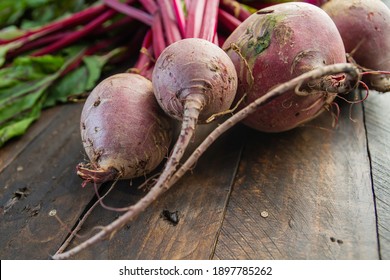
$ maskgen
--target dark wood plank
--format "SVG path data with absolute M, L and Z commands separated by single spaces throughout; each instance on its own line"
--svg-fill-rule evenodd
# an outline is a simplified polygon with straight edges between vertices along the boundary
M 0 149 L 0 172 L 6 168 L 37 136 L 45 130 L 45 129 L 50 123 L 53 119 L 53 116 L 59 111 L 55 108 L 49 108 L 51 109 L 44 110 L 39 121 L 32 124 L 27 133 L 21 137 L 16 138 L 11 140 L 2 147 Z
M 338 130 L 320 129 L 329 126 L 330 120 L 329 114 L 324 114 L 305 127 L 281 134 L 264 134 L 250 130 L 230 200 L 224 222 L 214 255 L 214 259 L 378 259 L 377 237 L 369 159 L 367 153 L 366 138 L 361 105 L 355 105 L 353 112 L 354 123 L 348 116 L 349 106 L 343 106 Z
M 373 92 L 364 104 L 365 114 L 365 120 L 367 129 L 368 145 L 372 166 L 372 175 L 376 202 L 376 206 L 378 225 L 378 230 L 380 249 L 380 254 L 382 259 L 390 259 L 390 174 L 390 125 L 389 120 L 390 94 L 385 94 L 379 95 Z
M 62 227 L 56 219 L 48 215 L 51 210 L 56 209 L 58 215 L 69 228 L 73 226 L 93 196 L 93 191 L 80 188 L 81 180 L 75 175 L 75 166 L 83 157 L 78 125 L 82 104 L 73 104 L 58 107 L 50 114 L 45 116 L 51 120 L 38 120 L 45 122 L 44 128 L 36 137 L 26 136 L 31 142 L 23 149 L 14 158 L 0 173 L 1 186 L 0 191 L 0 232 L 0 259 L 46 259 L 55 252 L 64 239 L 68 232 L 67 228 Z
M 144 212 L 140 217 L 118 232 L 111 240 L 102 242 L 79 254 L 75 258 L 88 259 L 208 259 L 212 256 L 217 237 L 221 226 L 227 201 L 238 164 L 241 150 L 241 137 L 240 130 L 235 129 L 216 142 L 199 161 L 196 167 Z M 143 195 L 143 191 L 135 191 L 136 181 L 131 188 L 128 182 L 123 182 L 107 197 L 106 204 L 117 206 L 124 206 L 134 203 Z M 81 234 L 87 234 L 94 226 L 109 224 L 118 214 L 100 207 L 94 210 L 93 214 L 84 226 Z M 176 226 L 161 217 L 161 213 L 165 209 L 172 212 L 177 211 L 180 219 Z M 84 239 L 76 239 L 72 246 L 82 241 Z

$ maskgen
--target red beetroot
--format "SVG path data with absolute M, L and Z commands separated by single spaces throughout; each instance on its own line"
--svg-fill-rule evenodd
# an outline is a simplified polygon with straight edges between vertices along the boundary
M 138 74 L 123 73 L 114 75 L 104 80 L 96 86 L 87 99 L 83 108 L 80 125 L 82 142 L 89 159 L 87 164 L 83 163 L 78 165 L 78 175 L 88 182 L 100 183 L 115 179 L 127 179 L 147 174 L 157 167 L 168 153 L 168 149 L 171 141 L 171 125 L 170 121 L 160 108 L 154 96 L 151 81 Z
M 202 96 L 202 107 L 199 116 L 199 122 L 204 123 L 212 115 L 222 111 L 228 110 L 233 101 L 235 92 L 237 87 L 237 79 L 234 67 L 228 56 L 216 45 L 208 41 L 197 38 L 192 38 L 179 41 L 167 47 L 156 62 L 154 69 L 152 82 L 157 100 L 163 109 L 174 118 L 182 120 L 185 113 L 185 102 L 192 97 L 198 94 Z
M 310 70 L 326 65 L 346 62 L 346 55 L 341 37 L 335 25 L 329 16 L 322 9 L 310 4 L 297 2 L 280 4 L 261 10 L 251 16 L 246 20 L 228 37 L 223 46 L 235 65 L 239 82 L 237 94 L 238 100 L 246 93 L 246 98 L 241 107 L 245 106 L 258 98 L 275 86 Z M 245 124 L 260 131 L 271 132 L 286 131 L 312 119 L 325 110 L 334 99 L 336 94 L 350 90 L 350 84 L 345 75 L 328 76 L 309 84 L 300 86 L 301 95 L 291 90 L 264 105 L 244 120 Z
M 343 39 L 346 50 L 359 65 L 363 67 L 371 70 L 390 71 L 390 10 L 381 0 L 332 0 L 322 6 L 322 7 L 334 21 Z M 382 74 L 373 74 L 368 76 L 369 86 L 377 91 L 384 92 L 390 91 L 390 74 L 380 73 Z
M 182 121 L 182 126 L 180 134 L 165 167 L 154 188 L 158 189 L 163 182 L 169 179 L 174 172 L 192 137 L 197 123 L 205 123 L 207 119 L 216 114 L 221 113 L 229 109 L 234 99 L 237 87 L 237 76 L 233 63 L 223 50 L 216 45 L 206 40 L 197 38 L 188 38 L 176 42 L 170 45 L 165 49 L 157 60 L 153 71 L 152 80 L 155 94 L 158 102 L 165 112 L 174 118 Z

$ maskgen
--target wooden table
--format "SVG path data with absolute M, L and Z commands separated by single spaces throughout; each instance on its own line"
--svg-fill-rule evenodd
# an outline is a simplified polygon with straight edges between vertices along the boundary
M 239 125 L 218 140 L 197 163 L 196 167 L 135 220 L 119 231 L 110 240 L 106 240 L 75 256 L 74 259 L 390 259 L 390 124 L 389 120 L 390 94 L 382 95 L 371 92 L 366 102 L 352 106 L 340 100 L 341 115 L 336 129 L 331 128 L 332 116 L 327 112 L 305 126 L 281 134 L 264 134 Z M 69 232 L 96 199 L 91 184 L 82 189 L 80 180 L 75 173 L 75 166 L 85 158 L 79 134 L 79 120 L 82 104 L 69 104 L 47 110 L 25 135 L 0 149 L 0 259 L 49 259 L 63 243 Z M 132 204 L 144 194 L 146 190 L 136 188 L 142 179 L 120 182 L 105 200 L 107 205 L 119 207 Z M 96 226 L 109 224 L 120 214 L 98 206 L 94 210 L 69 248 L 78 244 L 96 231 Z M 178 211 L 179 223 L 175 226 L 161 216 L 163 210 Z M 100 190 L 106 190 L 111 184 L 104 184 Z M 57 216 L 48 215 L 53 209 Z

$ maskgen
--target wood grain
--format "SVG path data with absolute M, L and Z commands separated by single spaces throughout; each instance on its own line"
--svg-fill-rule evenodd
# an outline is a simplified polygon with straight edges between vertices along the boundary
M 353 111 L 353 123 L 348 117 L 349 107 L 343 105 L 338 130 L 327 129 L 331 120 L 329 114 L 324 114 L 305 127 L 281 134 L 266 134 L 250 131 L 229 202 L 225 219 L 217 244 L 214 259 L 378 259 L 378 255 L 375 211 L 370 174 L 370 166 L 367 150 L 362 108 L 356 104 Z
M 24 149 L 18 150 L 13 159 L 0 174 L 1 187 L 0 192 L 1 217 L 0 224 L 1 233 L 0 238 L 0 259 L 48 259 L 57 249 L 69 232 L 55 218 L 48 215 L 51 210 L 55 209 L 59 218 L 70 228 L 74 225 L 93 195 L 93 191 L 80 188 L 81 180 L 75 175 L 75 166 L 83 157 L 78 125 L 81 109 L 81 104 L 73 105 L 60 106 L 45 117 L 49 118 L 37 123 L 39 133 L 34 137 L 26 135 L 27 139 L 31 139 Z
M 367 130 L 368 144 L 368 148 L 371 159 L 372 169 L 372 176 L 374 187 L 378 225 L 378 230 L 380 249 L 380 254 L 382 259 L 390 259 L 390 124 L 389 120 L 390 100 L 390 94 L 377 94 L 376 92 L 372 92 L 367 100 L 364 104 L 365 114 L 365 119 Z

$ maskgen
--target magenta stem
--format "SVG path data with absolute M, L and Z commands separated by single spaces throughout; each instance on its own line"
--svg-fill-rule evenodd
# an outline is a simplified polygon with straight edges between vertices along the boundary
M 101 26 L 94 31 L 92 35 L 105 35 L 109 32 L 116 30 L 122 27 L 129 26 L 135 22 L 135 19 L 129 17 L 125 17 L 123 18 L 118 20 L 114 22 L 107 26 Z
M 151 29 L 149 29 L 145 36 L 143 41 L 142 44 L 138 59 L 134 66 L 135 71 L 139 74 L 151 80 L 154 62 L 152 58 L 154 54 L 153 51 L 152 41 L 153 39 L 153 33 Z
M 214 40 L 215 38 L 217 26 L 218 18 L 218 14 L 219 0 L 215 0 L 211 1 L 207 1 L 205 7 L 203 19 L 203 23 L 201 27 L 201 31 L 200 32 L 199 37 L 209 41 L 211 42 L 215 42 Z
M 200 33 L 203 21 L 203 17 L 205 5 L 205 0 L 192 0 L 189 7 L 188 8 L 188 12 L 186 30 L 186 38 L 199 38 Z
M 117 0 L 103 0 L 103 1 L 106 5 L 120 13 L 124 14 L 130 17 L 138 20 L 150 26 L 152 25 L 153 21 L 153 17 L 147 13 L 139 9 L 130 6 L 126 4 L 122 3 Z M 128 1 L 128 3 L 134 2 L 132 1 Z
M 222 26 L 228 30 L 229 32 L 233 32 L 241 23 L 241 21 L 232 15 L 225 11 L 221 9 L 219 9 L 218 12 L 218 19 Z
M 22 35 L 8 40 L 0 40 L 0 45 L 6 44 L 20 40 L 24 40 L 29 41 L 28 38 L 34 35 L 34 39 L 50 33 L 66 28 L 70 28 L 89 21 L 94 18 L 103 13 L 107 9 L 105 5 L 98 5 L 100 6 L 95 6 L 76 13 L 71 16 L 66 18 L 49 24 L 37 29 L 28 31 Z
M 44 37 L 39 38 L 35 40 L 28 42 L 20 47 L 11 51 L 7 53 L 7 59 L 10 59 L 15 57 L 21 54 L 38 48 L 52 43 L 70 35 L 73 31 L 64 31 L 66 32 L 61 32 L 48 35 Z
M 101 25 L 110 18 L 117 13 L 113 10 L 108 10 L 101 15 L 97 18 L 86 25 L 82 28 L 78 30 L 49 46 L 42 49 L 32 54 L 34 56 L 39 56 L 47 54 L 52 53 L 74 42 L 87 35 L 91 32 L 97 27 Z
M 160 13 L 162 20 L 164 28 L 164 32 L 167 44 L 168 45 L 173 43 L 182 39 L 175 16 L 173 7 L 172 2 L 171 0 L 157 0 L 160 9 Z
M 158 8 L 157 4 L 155 0 L 138 0 L 142 5 L 147 12 L 152 15 L 153 15 L 157 12 Z
M 166 43 L 164 37 L 162 25 L 162 21 L 160 13 L 157 12 L 154 16 L 153 25 L 152 25 L 153 45 L 153 49 L 155 57 L 156 60 L 165 48 L 166 47 Z
M 22 46 L 11 51 L 7 53 L 7 59 L 10 59 L 23 53 L 45 46 L 71 35 L 75 31 L 62 31 L 55 33 L 51 34 L 26 43 Z M 116 30 L 122 27 L 134 22 L 134 19 L 127 17 L 125 17 L 109 25 L 93 30 L 89 35 L 94 36 L 104 35 L 113 30 Z
M 182 5 L 181 0 L 172 0 L 174 11 L 177 23 L 182 37 L 184 38 L 184 37 L 186 33 L 185 28 L 186 30 L 186 21 Z
M 243 21 L 248 18 L 251 14 L 251 13 L 242 6 L 238 1 L 232 0 L 225 0 L 221 2 L 220 8 L 224 10 L 240 20 L 241 21 Z

